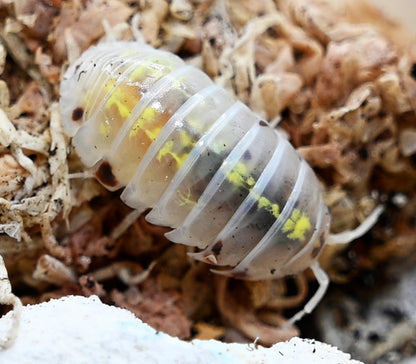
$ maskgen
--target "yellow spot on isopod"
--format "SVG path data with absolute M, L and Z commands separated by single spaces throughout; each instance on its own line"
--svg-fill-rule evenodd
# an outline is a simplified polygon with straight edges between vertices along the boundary
M 172 156 L 175 160 L 178 166 L 179 169 L 184 162 L 188 156 L 188 154 L 180 154 L 172 152 L 171 154 Z
M 288 238 L 293 240 L 297 239 L 301 241 L 305 240 L 305 235 L 311 228 L 311 223 L 309 217 L 298 209 L 294 209 L 290 217 L 286 222 L 283 227 L 283 232 L 286 233 Z
M 135 82 L 140 81 L 141 81 L 145 78 L 147 73 L 148 73 L 148 65 L 141 65 L 143 66 L 136 67 L 135 70 L 132 71 L 129 77 L 131 81 Z
M 156 118 L 159 113 L 159 111 L 154 108 L 150 106 L 147 106 L 143 111 L 140 116 L 134 124 L 131 129 L 129 135 L 130 138 L 135 137 L 138 132 L 141 129 L 150 132 L 155 128 L 147 128 L 148 125 L 153 125 Z
M 152 141 L 156 139 L 156 138 L 160 132 L 162 128 L 160 127 L 154 127 L 152 130 L 146 129 L 145 132 L 149 139 L 152 140 Z
M 156 57 L 152 57 L 152 58 L 148 60 L 138 67 L 130 74 L 129 78 L 133 81 L 142 81 L 146 78 L 152 77 L 158 79 L 171 72 L 174 63 L 168 59 L 164 59 L 165 64 L 160 63 L 160 59 Z
M 265 197 L 261 196 L 263 197 L 258 198 L 258 207 L 260 208 L 264 208 L 269 206 L 270 205 L 270 201 Z
M 188 153 L 186 153 L 180 154 L 173 151 L 174 143 L 171 139 L 170 141 L 166 142 L 159 151 L 157 156 L 157 160 L 160 162 L 164 156 L 170 155 L 170 156 L 176 161 L 178 169 L 179 169 L 188 156 Z
M 278 218 L 280 214 L 280 208 L 278 204 L 276 203 L 271 202 L 270 200 L 263 196 L 258 198 L 258 206 L 259 208 L 263 208 L 273 215 L 276 218 Z
M 99 130 L 102 135 L 106 137 L 108 137 L 111 131 L 111 125 L 106 121 L 102 122 L 101 122 L 99 126 Z
M 280 208 L 278 204 L 274 203 L 272 203 L 271 206 L 270 211 L 275 218 L 279 217 L 280 213 Z
M 228 173 L 227 178 L 232 184 L 238 187 L 242 187 L 244 184 L 244 178 L 239 173 L 235 171 L 230 171 L 232 172 Z
M 188 186 L 186 193 L 184 193 L 180 190 L 179 189 L 177 193 L 178 197 L 178 202 L 179 206 L 191 205 L 195 205 L 196 203 L 196 201 L 192 199 L 192 194 L 190 189 Z
M 157 156 L 157 160 L 160 162 L 163 157 L 171 153 L 174 144 L 172 140 L 168 141 L 160 148 L 160 149 Z
M 183 147 L 193 147 L 195 144 L 191 136 L 187 131 L 183 130 L 180 133 L 180 142 Z
M 123 118 L 127 118 L 129 115 L 131 111 L 130 108 L 125 105 L 122 101 L 115 99 L 116 100 L 112 100 L 112 104 L 117 106 L 115 107 L 117 107 L 121 117 Z
M 251 187 L 253 187 L 254 186 L 256 182 L 254 178 L 251 176 L 249 176 L 246 181 L 247 184 Z
M 120 116 L 125 119 L 130 115 L 131 111 L 134 106 L 138 101 L 140 97 L 136 94 L 132 92 L 128 92 L 129 88 L 125 89 L 124 90 L 121 84 L 115 88 L 113 87 L 115 83 L 114 81 L 110 81 L 106 83 L 106 89 L 111 92 L 111 96 L 108 99 L 106 103 L 106 108 L 110 108 L 114 105 L 118 110 Z
M 249 186 L 247 182 L 247 181 L 250 176 L 249 174 L 246 166 L 240 162 L 239 161 L 229 173 L 228 172 L 227 178 L 231 183 L 238 187 L 248 188 Z

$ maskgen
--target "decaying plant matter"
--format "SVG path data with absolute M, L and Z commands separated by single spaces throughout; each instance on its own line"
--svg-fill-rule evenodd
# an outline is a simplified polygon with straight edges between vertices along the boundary
M 342 254 L 332 250 L 324 252 L 321 261 L 337 282 L 347 282 L 364 270 L 375 269 L 388 261 L 414 258 L 416 247 L 416 167 L 416 53 L 406 41 L 406 36 L 374 16 L 357 16 L 358 2 L 333 8 L 324 1 L 288 0 L 238 1 L 234 0 L 202 1 L 180 0 L 134 1 L 110 0 L 61 1 L 10 0 L 0 3 L 0 73 L 0 252 L 4 258 L 14 290 L 25 304 L 69 294 L 98 295 L 104 301 L 127 307 L 158 328 L 183 338 L 191 338 L 192 327 L 232 340 L 261 337 L 262 343 L 271 343 L 298 334 L 297 328 L 280 329 L 284 321 L 284 309 L 296 307 L 307 295 L 307 275 L 271 282 L 241 282 L 214 278 L 207 268 L 188 260 L 185 247 L 171 244 L 162 236 L 166 229 L 149 225 L 141 217 L 130 224 L 130 210 L 119 201 L 118 196 L 104 191 L 83 169 L 62 132 L 57 105 L 60 74 L 85 49 L 104 38 L 129 39 L 140 37 L 154 46 L 175 52 L 192 64 L 200 67 L 254 110 L 283 130 L 319 175 L 333 216 L 332 233 L 354 228 L 379 204 L 385 204 L 385 211 L 376 227 Z M 213 331 L 206 321 L 221 329 Z

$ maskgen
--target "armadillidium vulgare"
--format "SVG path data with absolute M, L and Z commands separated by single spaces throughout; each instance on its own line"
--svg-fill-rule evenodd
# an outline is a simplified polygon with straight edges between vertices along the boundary
M 202 71 L 187 65 L 175 55 L 133 42 L 104 43 L 85 52 L 77 62 L 68 69 L 61 86 L 61 109 L 64 127 L 84 164 L 95 169 L 96 178 L 111 191 L 124 187 L 121 197 L 126 204 L 141 211 L 152 208 L 146 218 L 149 222 L 173 228 L 166 236 L 172 241 L 199 248 L 198 252 L 190 254 L 194 258 L 223 268 L 214 272 L 233 277 L 255 280 L 273 279 L 300 272 L 311 267 L 321 286 L 304 309 L 308 313 L 322 297 L 328 284 L 328 278 L 316 260 L 326 240 L 330 222 L 329 212 L 322 199 L 319 182 L 312 170 L 284 137 L 241 102 L 234 99 L 227 91 L 216 85 Z

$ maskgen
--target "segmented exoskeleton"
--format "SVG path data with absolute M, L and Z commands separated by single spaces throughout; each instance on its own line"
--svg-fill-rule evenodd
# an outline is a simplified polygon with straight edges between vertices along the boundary
M 300 272 L 311 266 L 321 286 L 306 308 L 309 312 L 322 296 L 328 284 L 327 276 L 315 261 L 326 240 L 330 219 L 328 210 L 322 199 L 319 182 L 312 170 L 284 137 L 241 102 L 234 99 L 227 91 L 216 85 L 200 70 L 186 64 L 175 55 L 139 43 L 121 42 L 104 43 L 85 52 L 77 62 L 68 69 L 61 86 L 61 107 L 65 132 L 73 138 L 73 144 L 84 164 L 95 169 L 96 178 L 111 191 L 124 187 L 121 197 L 126 204 L 141 211 L 152 208 L 146 218 L 149 222 L 173 228 L 166 236 L 172 241 L 200 248 L 192 257 L 214 265 L 228 267 L 214 272 L 224 275 L 253 280 L 273 279 Z

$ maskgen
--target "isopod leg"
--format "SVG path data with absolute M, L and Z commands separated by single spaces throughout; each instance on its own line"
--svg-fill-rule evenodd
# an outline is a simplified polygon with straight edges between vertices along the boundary
M 314 274 L 317 280 L 319 285 L 318 289 L 315 293 L 305 305 L 303 309 L 295 314 L 292 318 L 288 320 L 285 326 L 292 326 L 296 321 L 300 320 L 303 316 L 312 312 L 322 299 L 328 287 L 329 283 L 329 278 L 325 271 L 321 268 L 318 262 L 314 262 L 310 267 Z
M 326 243 L 329 245 L 337 245 L 335 244 L 345 245 L 362 236 L 370 230 L 377 222 L 379 217 L 384 211 L 384 206 L 380 205 L 373 210 L 359 226 L 354 229 L 335 234 L 331 234 L 328 238 Z
M 111 233 L 111 238 L 116 239 L 117 239 L 135 222 L 145 210 L 144 206 L 143 208 L 139 208 L 132 211 L 124 217 L 124 218 L 119 224 Z

